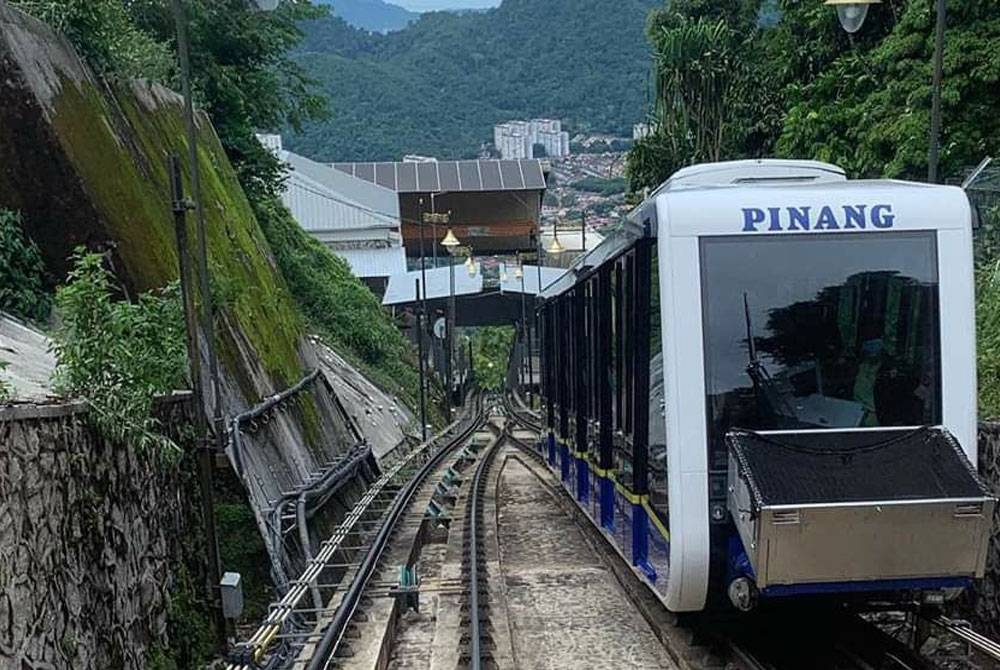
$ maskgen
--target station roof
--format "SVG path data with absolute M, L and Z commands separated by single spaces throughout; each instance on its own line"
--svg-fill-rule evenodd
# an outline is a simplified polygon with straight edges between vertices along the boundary
M 383 305 L 396 305 L 417 302 L 415 281 L 421 279 L 421 272 L 416 270 L 391 276 L 383 300 Z M 523 265 L 524 282 L 523 293 L 527 295 L 538 295 L 540 278 L 542 289 L 558 280 L 566 271 L 560 268 Z M 426 299 L 432 300 L 450 297 L 449 268 L 426 269 L 427 286 Z M 463 265 L 455 265 L 455 296 L 478 294 L 484 291 L 484 280 L 481 272 L 471 278 Z M 492 288 L 491 292 L 518 294 L 522 293 L 521 279 L 514 279 L 512 272 L 508 272 L 508 280 Z
M 397 194 L 393 191 L 291 152 L 281 150 L 277 155 L 290 169 L 287 183 L 282 198 L 302 227 L 312 233 L 337 230 L 398 229 L 400 225 L 400 208 Z
M 352 274 L 361 278 L 387 277 L 406 271 L 406 252 L 403 246 L 378 249 L 330 249 L 333 253 L 345 259 L 351 267 Z
M 475 160 L 453 161 L 358 163 L 334 163 L 333 167 L 352 176 L 401 193 L 469 192 L 543 190 L 546 186 L 541 160 L 533 159 L 515 160 Z
M 417 302 L 416 281 L 422 279 L 422 274 L 420 270 L 391 275 L 382 301 L 384 305 L 410 303 Z M 448 267 L 441 268 L 429 268 L 425 269 L 426 281 L 426 288 L 425 292 L 427 300 L 445 298 L 450 296 L 450 271 Z M 457 264 L 454 271 L 455 275 L 455 296 L 475 294 L 481 292 L 483 285 L 483 279 L 480 272 L 474 277 L 470 277 L 464 265 Z

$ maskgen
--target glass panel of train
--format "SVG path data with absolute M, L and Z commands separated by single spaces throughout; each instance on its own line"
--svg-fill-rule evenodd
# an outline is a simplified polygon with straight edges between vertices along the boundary
M 749 240 L 744 237 L 704 238 L 701 242 L 707 408 L 711 467 L 725 467 L 724 433 L 734 427 L 756 430 L 822 429 L 935 425 L 941 421 L 937 256 L 934 232 L 880 234 L 832 234 L 765 237 Z

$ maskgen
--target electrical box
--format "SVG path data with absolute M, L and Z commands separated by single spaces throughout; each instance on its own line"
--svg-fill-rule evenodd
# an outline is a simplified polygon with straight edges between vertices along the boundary
M 223 614 L 226 619 L 238 619 L 242 614 L 244 607 L 244 597 L 242 587 L 242 582 L 240 573 L 232 572 L 225 572 L 220 582 L 220 586 Z

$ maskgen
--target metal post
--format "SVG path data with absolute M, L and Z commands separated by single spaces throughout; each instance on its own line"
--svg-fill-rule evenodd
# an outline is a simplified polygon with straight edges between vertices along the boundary
M 936 25 L 933 61 L 932 97 L 928 170 L 928 181 L 936 184 L 939 180 L 939 163 L 941 120 L 941 92 L 943 73 L 943 51 L 946 21 L 946 0 L 936 0 Z
M 427 437 L 426 405 L 425 392 L 425 380 L 424 339 L 423 325 L 424 315 L 422 306 L 418 312 L 417 325 L 420 389 L 419 395 L 421 428 L 422 441 L 426 443 Z M 416 297 L 420 302 L 423 296 L 421 292 L 422 286 L 420 278 L 415 280 Z
M 452 392 L 453 386 L 454 344 L 454 332 L 456 319 L 455 280 L 454 259 L 454 255 L 449 256 L 449 272 L 450 286 L 447 335 L 447 344 L 446 367 L 449 419 L 450 421 L 453 402 Z
M 209 367 L 209 376 L 212 389 L 213 423 L 216 440 L 216 447 L 221 453 L 225 448 L 225 428 L 221 413 L 221 404 L 219 374 L 214 339 L 214 312 L 210 290 L 207 257 L 206 227 L 201 198 L 196 126 L 193 105 L 187 21 L 182 0 L 173 0 L 181 75 L 181 80 L 187 141 L 190 185 L 196 219 L 198 268 L 201 303 L 200 317 Z
M 581 251 L 583 255 L 586 255 L 587 250 L 586 243 L 586 214 L 585 210 L 581 210 L 581 227 L 582 249 Z
M 224 647 L 227 627 L 223 614 L 218 590 L 221 577 L 221 569 L 218 549 L 214 506 L 213 483 L 213 456 L 207 442 L 207 416 L 205 410 L 198 341 L 197 322 L 192 271 L 190 262 L 186 214 L 192 204 L 184 198 L 183 183 L 180 162 L 178 156 L 171 156 L 169 162 L 172 196 L 172 209 L 174 217 L 178 259 L 178 266 L 186 328 L 186 337 L 189 371 L 194 399 L 195 424 L 198 442 L 198 471 L 199 487 L 208 553 L 207 585 L 216 619 L 218 640 Z

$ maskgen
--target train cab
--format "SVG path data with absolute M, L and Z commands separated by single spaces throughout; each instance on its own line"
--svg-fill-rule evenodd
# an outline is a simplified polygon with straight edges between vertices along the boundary
M 959 188 L 894 181 L 850 181 L 838 167 L 812 161 L 761 160 L 696 166 L 680 171 L 647 198 L 618 230 L 544 291 L 538 310 L 543 356 L 542 388 L 549 434 L 540 446 L 580 505 L 671 611 L 690 611 L 732 605 L 747 610 L 760 598 L 941 593 L 963 587 L 983 574 L 995 499 L 976 473 L 976 382 L 971 209 Z

